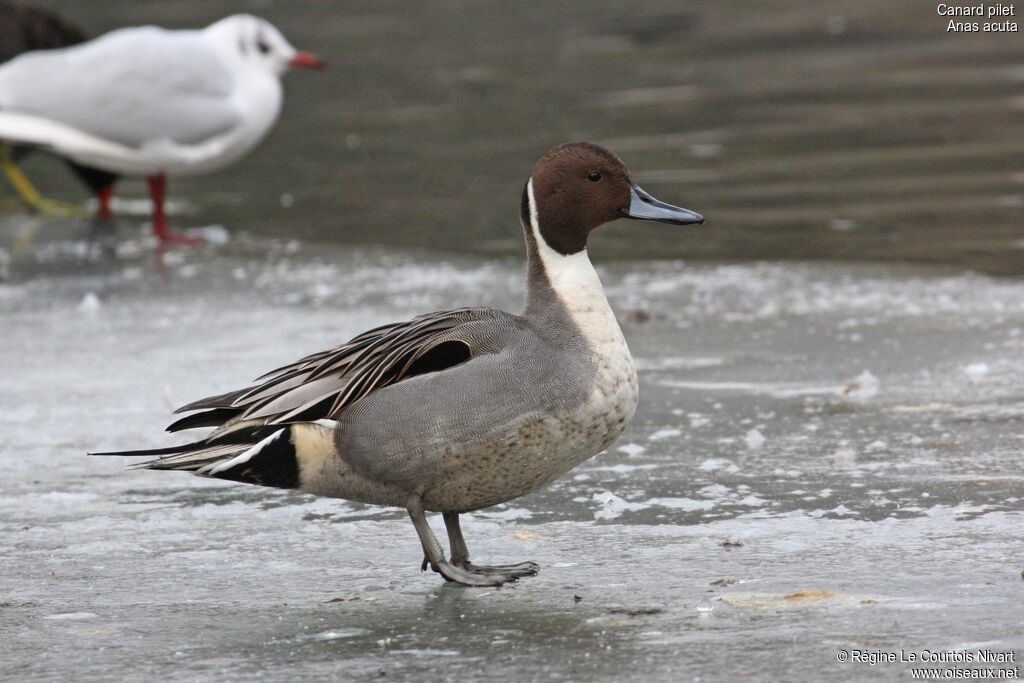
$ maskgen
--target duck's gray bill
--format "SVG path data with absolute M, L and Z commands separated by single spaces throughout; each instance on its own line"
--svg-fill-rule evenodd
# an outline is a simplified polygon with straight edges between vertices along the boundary
M 659 201 L 640 188 L 634 185 L 631 189 L 631 201 L 629 206 L 621 210 L 622 216 L 636 219 L 649 220 L 681 225 L 703 224 L 704 218 L 701 214 Z

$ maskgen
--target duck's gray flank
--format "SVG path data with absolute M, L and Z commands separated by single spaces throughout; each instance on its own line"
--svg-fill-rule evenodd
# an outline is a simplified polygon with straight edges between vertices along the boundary
M 490 567 L 471 564 L 457 515 L 500 503 L 539 489 L 609 445 L 622 434 L 636 409 L 638 389 L 633 359 L 584 247 L 590 230 L 619 216 L 686 224 L 703 221 L 698 214 L 656 201 L 634 185 L 622 163 L 608 151 L 588 143 L 572 143 L 554 149 L 538 162 L 525 185 L 520 210 L 527 250 L 527 297 L 521 316 L 490 308 L 464 308 L 438 312 L 376 328 L 341 345 L 274 370 L 247 387 L 189 404 L 180 411 L 197 413 L 173 423 L 171 430 L 213 425 L 213 432 L 199 441 L 156 451 L 129 451 L 118 454 L 164 456 L 141 464 L 148 469 L 187 469 L 204 475 L 273 486 L 298 488 L 316 494 L 407 509 L 424 549 L 424 563 L 450 580 L 475 585 L 497 585 L 537 572 L 535 563 Z M 443 512 L 452 556 L 448 560 L 425 520 L 425 511 Z

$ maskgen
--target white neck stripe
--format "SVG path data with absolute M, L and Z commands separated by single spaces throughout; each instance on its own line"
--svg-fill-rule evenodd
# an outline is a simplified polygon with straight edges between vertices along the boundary
M 599 278 L 588 257 L 586 249 L 565 256 L 551 248 L 545 241 L 540 231 L 539 217 L 531 180 L 527 185 L 530 226 L 536 245 L 536 255 L 552 289 L 586 341 L 591 352 L 604 373 L 626 372 L 633 374 L 633 362 L 615 316 L 609 305 Z
M 561 254 L 547 244 L 540 230 L 538 212 L 531 179 L 527 185 L 530 225 L 531 232 L 536 243 L 537 255 L 552 288 L 567 310 L 582 328 L 611 326 L 618 327 L 608 304 L 599 278 L 589 259 L 586 249 L 567 255 Z
M 532 177 L 527 184 L 530 224 L 531 232 L 537 245 L 539 256 L 547 271 L 549 278 L 553 278 L 558 270 L 563 267 L 558 264 L 583 261 L 589 269 L 593 270 L 585 248 L 572 254 L 564 255 L 551 248 L 543 237 L 540 228 L 537 206 L 533 190 Z

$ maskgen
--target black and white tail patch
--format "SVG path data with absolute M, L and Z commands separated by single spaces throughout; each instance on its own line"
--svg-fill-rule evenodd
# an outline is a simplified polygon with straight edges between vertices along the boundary
M 292 427 L 285 427 L 275 432 L 236 456 L 208 464 L 196 470 L 196 474 L 235 481 L 282 488 L 297 488 L 300 482 L 298 465 L 295 448 L 290 437 Z

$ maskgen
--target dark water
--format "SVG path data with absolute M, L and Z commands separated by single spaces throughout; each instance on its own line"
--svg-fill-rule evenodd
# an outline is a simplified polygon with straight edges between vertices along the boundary
M 318 52 L 332 63 L 330 71 L 289 75 L 284 116 L 270 137 L 251 157 L 216 175 L 172 181 L 171 195 L 194 203 L 197 213 L 178 222 L 316 240 L 381 243 L 518 254 L 517 201 L 533 160 L 556 143 L 583 138 L 604 143 L 623 157 L 640 183 L 657 196 L 705 213 L 709 224 L 700 231 L 653 227 L 647 240 L 629 239 L 625 225 L 606 230 L 593 246 L 595 252 L 630 257 L 897 259 L 946 262 L 997 272 L 1024 272 L 1024 44 L 1019 33 L 948 34 L 934 2 L 839 1 L 719 2 L 638 1 L 536 2 L 238 2 L 81 0 L 40 2 L 81 23 L 92 35 L 127 24 L 200 26 L 236 10 L 257 13 L 277 24 L 296 46 Z M 38 158 L 26 168 L 48 194 L 77 200 L 83 193 L 63 167 Z M 124 196 L 143 196 L 143 185 L 136 180 L 120 186 Z

